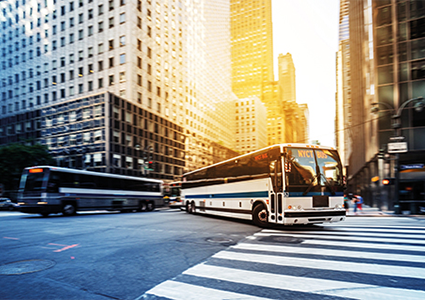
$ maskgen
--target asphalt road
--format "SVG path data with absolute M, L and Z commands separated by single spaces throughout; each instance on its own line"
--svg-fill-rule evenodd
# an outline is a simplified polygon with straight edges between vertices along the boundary
M 46 218 L 14 212 L 0 212 L 0 299 L 112 299 L 155 300 L 174 299 L 178 300 L 267 299 L 301 299 L 305 300 L 328 299 L 401 299 L 425 299 L 425 217 L 398 217 L 386 215 L 370 215 L 349 217 L 346 221 L 333 224 L 310 226 L 277 227 L 263 230 L 244 221 L 198 215 L 191 215 L 179 210 L 162 209 L 153 212 L 139 213 L 110 213 L 104 212 L 82 213 L 72 217 L 53 216 Z
M 248 222 L 193 215 L 188 215 L 184 211 L 167 209 L 141 213 L 110 213 L 106 212 L 80 213 L 76 216 L 68 217 L 53 215 L 47 218 L 15 212 L 0 212 L 0 299 L 135 299 L 154 286 L 179 274 L 190 267 L 199 263 L 223 249 L 260 230 Z

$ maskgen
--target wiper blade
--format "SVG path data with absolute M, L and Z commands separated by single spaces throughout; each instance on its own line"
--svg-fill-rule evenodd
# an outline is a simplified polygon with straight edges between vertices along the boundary
M 317 175 L 312 177 L 312 180 L 307 189 L 303 194 L 304 197 L 309 191 L 310 191 L 314 184 L 315 180 L 317 180 L 320 174 L 319 172 Z
M 324 175 L 320 173 L 320 176 L 323 177 L 325 184 L 325 186 L 329 188 L 330 191 L 332 196 L 336 195 L 335 194 L 335 192 L 332 186 Z

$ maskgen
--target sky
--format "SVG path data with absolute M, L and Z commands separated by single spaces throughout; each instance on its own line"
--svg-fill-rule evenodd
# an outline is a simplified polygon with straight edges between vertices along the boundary
M 310 119 L 310 140 L 318 140 L 322 145 L 335 146 L 334 124 L 335 116 L 336 68 L 336 54 L 338 46 L 339 0 L 272 0 L 273 48 L 275 81 L 278 79 L 277 58 L 281 54 L 291 53 L 294 62 L 296 73 L 296 96 L 297 103 L 308 103 Z

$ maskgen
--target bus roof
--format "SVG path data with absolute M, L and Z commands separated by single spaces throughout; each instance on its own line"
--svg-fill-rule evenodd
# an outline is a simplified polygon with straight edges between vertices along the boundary
M 210 168 L 232 160 L 248 156 L 250 156 L 262 151 L 273 148 L 280 147 L 281 149 L 285 147 L 307 148 L 316 149 L 333 150 L 337 150 L 335 148 L 327 146 L 309 144 L 295 143 L 285 143 L 281 144 L 277 144 L 266 147 L 255 151 L 231 158 L 214 164 L 194 170 L 186 173 L 182 175 L 182 177 L 201 170 Z
M 147 181 L 157 183 L 163 183 L 163 181 L 161 180 L 143 177 L 138 177 L 122 175 L 108 173 L 104 173 L 91 171 L 82 170 L 67 168 L 52 166 L 45 165 L 43 166 L 34 166 L 25 168 L 25 170 L 33 169 L 38 168 L 43 168 L 47 169 L 60 171 L 70 173 L 80 174 L 93 175 L 107 177 L 118 178 L 127 179 L 131 179 Z

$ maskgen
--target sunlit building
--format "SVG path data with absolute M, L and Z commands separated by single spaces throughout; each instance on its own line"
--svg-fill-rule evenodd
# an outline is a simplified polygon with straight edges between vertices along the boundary
M 175 179 L 186 170 L 200 167 L 220 159 L 235 155 L 233 100 L 237 99 L 231 91 L 229 1 L 157 1 L 91 0 L 41 1 L 0 1 L 0 104 L 2 115 L 0 130 L 0 144 L 21 141 L 28 138 L 48 145 L 60 164 L 64 166 L 93 168 L 102 156 L 103 168 L 98 170 L 122 174 L 140 174 L 163 179 Z M 102 134 L 105 148 L 88 146 L 98 140 L 98 123 L 85 122 L 90 110 L 77 109 L 80 102 L 91 102 L 98 95 L 104 95 L 104 110 L 114 109 L 105 114 L 119 119 L 105 119 Z M 82 126 L 76 137 L 65 138 L 65 131 L 56 130 L 59 121 L 65 130 L 71 125 Z M 53 111 L 71 107 L 69 103 L 76 107 L 57 113 Z M 84 133 L 91 131 L 90 140 L 84 138 Z M 47 136 L 47 129 L 56 136 Z M 147 169 L 147 160 L 154 162 Z M 108 100 L 114 107 L 105 105 Z
M 417 211 L 419 203 L 414 201 L 425 200 L 425 138 L 425 110 L 421 109 L 421 102 L 413 99 L 425 96 L 425 78 L 424 74 L 425 58 L 424 46 L 425 38 L 425 1 L 417 1 L 366 0 L 362 1 L 351 1 L 349 6 L 351 84 L 352 140 L 353 150 L 349 160 L 348 185 L 350 191 L 364 195 L 366 203 L 390 209 L 394 208 L 394 198 L 407 202 L 401 203 L 401 210 Z M 393 187 L 382 187 L 381 179 L 396 176 L 396 170 L 399 170 L 400 185 L 397 191 Z M 407 148 L 398 154 L 391 153 L 389 145 L 396 141 L 407 142 Z M 399 168 L 396 169 L 396 159 L 399 155 Z M 382 158 L 378 155 L 381 149 Z M 397 139 L 389 139 L 395 135 Z
M 352 129 L 351 128 L 351 88 L 350 65 L 350 54 L 349 31 L 349 0 L 341 0 L 340 3 L 339 28 L 339 39 L 338 50 L 336 58 L 336 84 L 337 88 L 336 95 L 336 105 L 335 134 L 336 146 L 340 155 L 342 163 L 345 169 L 349 167 L 349 157 L 352 151 L 351 142 Z
M 235 101 L 236 123 L 236 149 L 239 153 L 244 154 L 263 148 L 267 146 L 267 128 L 266 124 L 267 120 L 267 111 L 265 106 L 258 97 L 253 96 Z
M 280 54 L 278 57 L 278 71 L 279 76 L 278 80 L 279 92 L 279 98 L 281 103 L 284 116 L 283 120 L 283 141 L 289 143 L 308 143 L 308 132 L 307 128 L 308 126 L 306 117 L 309 114 L 304 111 L 309 108 L 305 105 L 301 107 L 296 100 L 296 79 L 295 66 L 291 54 L 287 53 L 286 55 Z
M 264 91 L 269 84 L 274 81 L 273 66 L 273 39 L 272 27 L 271 0 L 258 1 L 256 0 L 230 0 L 231 47 L 232 83 L 232 91 L 240 98 L 244 98 L 253 96 L 257 96 L 261 101 L 266 102 L 264 98 Z

